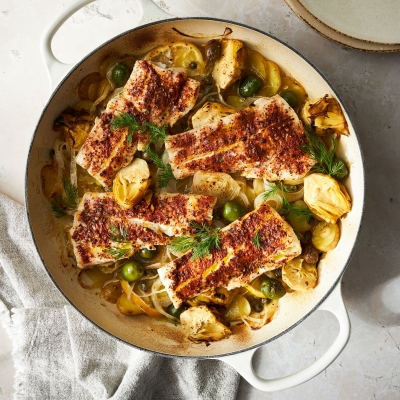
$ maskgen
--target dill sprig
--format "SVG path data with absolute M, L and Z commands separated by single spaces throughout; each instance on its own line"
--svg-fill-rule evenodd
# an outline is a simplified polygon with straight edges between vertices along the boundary
M 111 232 L 109 233 L 109 237 L 112 241 L 120 243 L 128 243 L 127 236 L 128 232 L 121 224 L 119 228 L 118 227 L 110 223 L 109 226 Z
M 312 168 L 313 171 L 329 175 L 335 178 L 340 179 L 347 170 L 346 165 L 341 160 L 337 159 L 335 155 L 337 148 L 337 143 L 335 139 L 331 138 L 332 142 L 332 149 L 328 151 L 323 141 L 306 126 L 304 126 L 309 144 L 302 145 L 302 150 L 311 156 L 311 158 L 317 163 Z
M 272 197 L 279 194 L 279 190 L 280 191 L 283 193 L 281 194 L 290 192 L 289 188 L 288 188 L 281 182 L 277 182 L 274 186 L 270 187 L 270 189 L 263 194 L 263 200 L 265 201 L 271 197 Z
M 110 129 L 113 130 L 124 128 L 128 129 L 127 143 L 131 143 L 133 139 L 133 135 L 139 130 L 143 130 L 143 126 L 138 122 L 134 116 L 128 113 L 121 113 L 113 118 L 110 125 Z
M 128 129 L 127 143 L 131 143 L 134 135 L 137 131 L 141 131 L 149 136 L 150 142 L 156 144 L 168 140 L 168 136 L 166 132 L 166 125 L 159 127 L 151 123 L 140 124 L 133 115 L 125 112 L 114 116 L 112 120 L 110 125 L 110 129 L 113 130 L 124 128 Z
M 277 182 L 270 190 L 266 191 L 263 195 L 263 199 L 264 201 L 268 200 L 272 196 L 280 194 L 282 198 L 282 206 L 277 211 L 281 214 L 285 215 L 286 217 L 293 218 L 298 218 L 300 223 L 303 219 L 308 219 L 316 216 L 313 212 L 306 207 L 296 204 L 289 203 L 285 197 L 284 193 L 289 193 L 290 189 L 285 186 L 282 182 Z
M 73 185 L 67 177 L 63 174 L 62 180 L 64 191 L 64 196 L 59 195 L 55 197 L 51 204 L 51 208 L 54 213 L 56 218 L 59 218 L 67 215 L 66 210 L 68 208 L 73 208 L 77 206 L 79 197 L 78 190 L 77 186 Z
M 162 142 L 164 142 L 168 140 L 168 135 L 166 132 L 166 125 L 161 126 L 163 127 L 158 127 L 155 125 L 151 123 L 146 123 L 145 126 L 147 128 L 147 132 L 150 138 L 150 141 L 155 144 Z
M 252 240 L 253 245 L 259 249 L 261 248 L 260 239 L 260 235 L 258 231 L 257 230 Z
M 191 259 L 193 260 L 205 257 L 215 248 L 220 249 L 219 245 L 220 239 L 219 234 L 220 228 L 212 228 L 205 224 L 200 225 L 192 221 L 192 225 L 195 229 L 195 236 L 186 236 L 178 237 L 172 240 L 169 246 L 175 251 L 180 252 L 185 252 L 192 251 Z
M 313 217 L 315 217 L 315 214 L 310 210 L 306 207 L 304 207 L 300 205 L 289 203 L 285 197 L 286 196 L 282 196 L 282 206 L 279 210 L 279 213 L 291 218 L 296 218 L 301 222 L 306 219 L 308 220 Z
M 110 254 L 113 258 L 117 260 L 123 257 L 129 252 L 131 251 L 131 248 L 110 248 L 105 250 L 106 252 L 106 253 Z
M 161 157 L 160 157 L 153 151 L 149 148 L 149 147 L 145 150 L 151 160 L 160 170 L 161 172 L 158 178 L 158 188 L 163 188 L 167 186 L 169 182 L 173 179 L 175 179 L 173 174 L 172 169 L 170 164 L 166 164 L 163 162 Z

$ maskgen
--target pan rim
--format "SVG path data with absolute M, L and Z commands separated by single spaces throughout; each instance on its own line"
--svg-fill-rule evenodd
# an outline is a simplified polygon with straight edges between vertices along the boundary
M 223 19 L 207 17 L 186 17 L 184 18 L 173 18 L 144 24 L 126 31 L 113 37 L 100 45 L 90 52 L 71 68 L 66 75 L 58 84 L 47 101 L 39 118 L 31 138 L 28 154 L 25 173 L 25 209 L 29 225 L 29 231 L 33 241 L 34 245 L 46 272 L 59 291 L 69 304 L 87 320 L 109 336 L 114 339 L 131 347 L 159 356 L 171 358 L 194 359 L 198 360 L 207 359 L 217 359 L 237 354 L 261 347 L 279 338 L 297 326 L 317 310 L 320 305 L 327 299 L 333 290 L 340 281 L 349 264 L 354 252 L 355 247 L 359 237 L 361 228 L 364 220 L 365 202 L 365 192 L 366 188 L 363 150 L 356 131 L 354 123 L 340 97 L 332 85 L 322 72 L 311 62 L 304 56 L 291 46 L 270 34 L 259 29 L 241 23 Z M 330 288 L 316 305 L 301 318 L 296 322 L 277 335 L 258 344 L 226 353 L 214 355 L 202 355 L 198 356 L 188 355 L 177 355 L 159 352 L 138 346 L 116 336 L 99 325 L 86 315 L 76 306 L 71 301 L 58 285 L 49 271 L 38 247 L 32 227 L 29 209 L 28 188 L 28 179 L 30 160 L 34 141 L 41 122 L 50 104 L 58 91 L 69 78 L 71 74 L 93 55 L 107 45 L 124 36 L 141 29 L 147 27 L 180 20 L 198 20 L 222 22 L 246 28 L 268 37 L 288 48 L 301 58 L 315 70 L 323 79 L 330 88 L 342 105 L 353 128 L 359 149 L 363 175 L 362 189 L 363 188 L 360 220 L 350 252 L 346 262 L 342 270 Z

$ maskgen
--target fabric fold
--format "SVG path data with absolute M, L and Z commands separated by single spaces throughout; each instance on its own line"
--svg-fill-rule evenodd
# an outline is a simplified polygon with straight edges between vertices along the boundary
M 139 350 L 115 339 L 103 332 L 68 304 L 51 280 L 42 264 L 30 235 L 24 207 L 0 194 L 0 319 L 13 341 L 13 358 L 16 370 L 16 399 L 55 399 L 59 400 L 82 399 L 105 399 L 122 400 L 131 399 L 150 400 L 154 399 L 195 400 L 227 400 L 235 398 L 239 382 L 239 375 L 225 363 L 214 360 L 197 360 L 163 357 Z

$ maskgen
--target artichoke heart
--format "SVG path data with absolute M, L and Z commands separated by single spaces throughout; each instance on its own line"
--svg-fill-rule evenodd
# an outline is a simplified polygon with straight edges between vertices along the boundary
M 246 49 L 244 45 L 241 41 L 234 39 L 228 39 L 226 40 L 222 40 L 221 54 L 221 58 L 215 62 L 214 68 L 212 74 L 217 86 L 221 89 L 225 89 L 241 78 L 245 70 L 246 53 Z
M 95 115 L 85 109 L 79 110 L 75 110 L 71 108 L 67 108 L 55 121 L 52 129 L 57 132 L 62 132 L 66 141 L 70 147 L 76 150 L 82 146 L 93 126 L 95 118 Z
M 194 129 L 204 125 L 210 124 L 220 120 L 220 119 L 236 112 L 237 110 L 233 108 L 225 106 L 219 103 L 211 102 L 207 102 L 193 115 L 192 120 L 192 124 Z
M 147 162 L 145 160 L 137 158 L 129 165 L 121 169 L 117 174 L 113 182 L 113 193 L 116 201 L 122 208 L 129 208 L 137 204 L 144 196 L 151 182 L 150 173 Z
M 348 136 L 349 134 L 348 127 L 344 116 L 340 106 L 337 100 L 333 98 L 329 98 L 327 94 L 322 98 L 306 102 L 301 111 L 300 116 L 304 123 L 315 128 L 315 132 L 320 135 L 332 132 Z
M 351 210 L 351 203 L 342 191 L 338 182 L 331 177 L 327 175 L 319 173 L 314 173 L 304 178 L 304 200 L 312 212 L 327 222 L 334 223 L 343 215 Z
M 234 199 L 239 195 L 240 190 L 240 186 L 228 173 L 197 171 L 193 178 L 192 191 L 195 194 L 201 194 L 217 197 L 217 206 Z
M 200 306 L 198 307 L 192 307 L 188 309 L 181 314 L 180 319 L 185 336 L 190 340 L 194 342 L 209 341 L 217 341 L 229 337 L 232 333 L 232 331 L 222 323 L 220 319 L 215 316 L 207 306 Z
M 282 278 L 283 282 L 287 284 L 292 290 L 297 291 L 304 291 L 308 289 L 313 288 L 316 286 L 318 278 L 317 270 L 315 265 L 306 263 L 301 257 L 297 257 L 282 267 Z

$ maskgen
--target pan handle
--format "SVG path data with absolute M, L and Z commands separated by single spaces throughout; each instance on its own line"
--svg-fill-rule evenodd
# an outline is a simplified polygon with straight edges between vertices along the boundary
M 247 381 L 253 386 L 261 391 L 270 392 L 286 389 L 299 385 L 313 378 L 323 371 L 337 358 L 344 348 L 349 340 L 351 328 L 348 315 L 341 293 L 341 282 L 340 280 L 329 296 L 317 309 L 329 311 L 336 316 L 340 325 L 340 330 L 337 338 L 325 354 L 311 365 L 303 370 L 288 376 L 282 378 L 272 379 L 263 379 L 256 375 L 252 366 L 252 359 L 257 348 L 249 351 L 225 357 L 218 358 L 230 365 Z
M 91 3 L 96 0 L 75 0 L 65 8 L 61 14 L 55 18 L 52 22 L 47 25 L 42 34 L 40 40 L 40 51 L 49 78 L 51 91 L 53 91 L 61 80 L 70 70 L 75 64 L 66 64 L 59 61 L 54 55 L 51 46 L 52 40 L 55 34 L 67 19 L 84 6 Z M 139 4 L 142 10 L 142 13 L 140 21 L 138 25 L 142 25 L 160 20 L 172 18 L 172 16 L 162 10 L 150 0 L 136 0 Z

